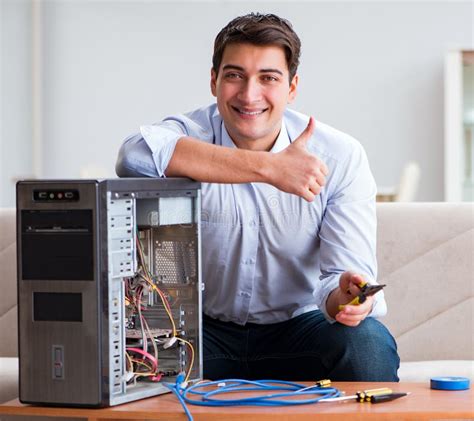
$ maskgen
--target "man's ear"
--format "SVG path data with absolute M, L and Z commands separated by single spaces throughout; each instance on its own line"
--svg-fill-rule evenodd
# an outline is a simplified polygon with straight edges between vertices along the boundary
M 288 104 L 292 103 L 296 97 L 297 93 L 297 87 L 299 79 L 299 78 L 298 74 L 295 74 L 290 84 L 289 89 Z
M 210 86 L 212 95 L 215 97 L 217 96 L 217 91 L 216 87 L 217 81 L 217 75 L 214 69 L 212 67 L 211 69 L 211 75 Z

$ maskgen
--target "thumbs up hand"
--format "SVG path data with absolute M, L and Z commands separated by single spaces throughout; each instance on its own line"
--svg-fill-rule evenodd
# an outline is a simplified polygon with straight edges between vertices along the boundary
M 320 192 L 326 181 L 325 177 L 328 175 L 328 169 L 324 162 L 307 150 L 306 146 L 314 131 L 315 125 L 314 117 L 310 117 L 308 125 L 296 140 L 292 144 L 282 151 L 273 155 L 272 165 L 270 167 L 268 177 L 268 182 L 283 191 L 297 195 L 303 198 L 311 203 Z
M 311 116 L 308 123 L 307 127 L 305 129 L 300 135 L 293 143 L 293 145 L 297 145 L 300 147 L 306 147 L 308 141 L 311 137 L 314 131 L 315 127 L 315 121 L 313 117 Z

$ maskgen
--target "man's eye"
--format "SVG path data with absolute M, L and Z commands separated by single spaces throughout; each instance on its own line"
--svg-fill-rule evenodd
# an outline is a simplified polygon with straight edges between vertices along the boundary
M 278 81 L 278 78 L 275 77 L 270 75 L 265 75 L 264 77 L 263 75 L 263 80 L 269 82 L 273 82 Z
M 242 76 L 237 73 L 227 73 L 226 75 L 225 73 L 225 78 L 228 79 L 237 79 L 242 78 L 240 77 Z

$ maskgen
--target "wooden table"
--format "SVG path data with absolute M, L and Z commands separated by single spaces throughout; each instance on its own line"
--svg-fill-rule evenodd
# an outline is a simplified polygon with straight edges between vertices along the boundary
M 267 420 L 275 421 L 282 420 L 339 420 L 343 421 L 364 420 L 436 420 L 440 421 L 448 419 L 467 420 L 474 420 L 474 394 L 472 389 L 463 391 L 439 391 L 430 389 L 427 383 L 360 383 L 340 382 L 333 385 L 351 395 L 354 391 L 382 387 L 389 387 L 395 392 L 411 392 L 410 395 L 394 401 L 378 404 L 347 402 L 322 403 L 289 407 L 222 407 L 218 408 L 194 406 L 190 405 L 189 408 L 195 420 L 217 421 L 230 420 L 238 421 Z M 173 394 L 168 394 L 157 397 L 150 398 L 114 407 L 99 409 L 55 408 L 24 405 L 15 400 L 0 405 L 0 414 L 9 414 L 35 416 L 80 417 L 85 418 L 89 421 L 116 420 L 187 420 L 182 408 Z

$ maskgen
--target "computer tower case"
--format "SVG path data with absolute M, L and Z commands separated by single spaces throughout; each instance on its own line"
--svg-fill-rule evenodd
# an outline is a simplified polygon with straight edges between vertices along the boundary
M 19 335 L 20 401 L 26 403 L 66 406 L 102 407 L 115 405 L 167 392 L 163 382 L 174 382 L 177 375 L 184 372 L 188 381 L 202 379 L 201 292 L 200 257 L 200 184 L 187 179 L 128 178 L 100 180 L 41 180 L 21 181 L 17 183 L 18 310 Z

